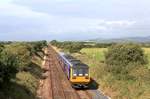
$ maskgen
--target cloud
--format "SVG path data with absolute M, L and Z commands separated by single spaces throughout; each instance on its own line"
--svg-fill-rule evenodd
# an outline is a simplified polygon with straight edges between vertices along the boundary
M 33 10 L 25 6 L 23 6 L 15 4 L 10 0 L 6 0 L 5 2 L 0 2 L 0 28 L 0 35 L 7 35 L 7 37 L 12 34 L 16 35 L 16 34 L 20 33 L 20 37 L 25 34 L 27 35 L 34 36 L 32 35 L 43 33 L 47 31 L 48 30 L 48 26 L 47 22 L 48 20 L 52 20 L 52 16 L 48 15 L 50 14 L 39 12 L 33 11 Z
M 105 24 L 107 25 L 120 26 L 122 27 L 131 26 L 137 22 L 135 21 L 131 21 L 123 20 L 119 21 L 121 20 L 117 21 L 106 21 Z
M 144 27 L 149 27 L 150 25 L 145 22 L 150 23 L 147 11 L 148 13 L 150 11 L 146 2 L 142 3 L 136 2 L 142 8 L 135 7 L 134 3 L 128 0 L 121 2 L 117 0 L 110 0 L 108 3 L 108 0 L 102 0 L 101 2 L 98 0 L 74 0 L 19 0 L 3 0 L 3 2 L 0 1 L 0 38 L 9 39 L 11 38 L 15 40 L 15 38 L 20 40 L 21 39 L 78 39 L 90 38 L 105 37 L 113 37 L 130 36 L 131 32 L 137 35 L 148 35 L 150 28 L 145 29 Z M 147 8 L 147 10 L 142 9 Z M 141 32 L 143 34 L 138 34 Z
M 14 0 L 0 0 L 0 5 L 3 4 L 7 4 L 12 2 Z
M 15 3 L 10 3 L 10 0 L 9 2 L 5 3 L 7 2 L 3 3 L 0 3 L 0 13 L 1 11 L 0 15 L 3 16 L 11 16 L 22 17 L 29 18 L 27 17 L 32 18 L 35 17 L 33 18 L 40 17 L 50 17 L 48 14 L 44 13 L 37 12 L 33 11 L 27 7 L 14 4 Z

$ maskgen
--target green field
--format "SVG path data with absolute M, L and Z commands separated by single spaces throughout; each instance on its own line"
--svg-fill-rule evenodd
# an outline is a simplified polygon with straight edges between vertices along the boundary
M 105 48 L 83 48 L 80 52 L 82 53 L 78 54 L 73 54 L 73 56 L 90 66 L 90 69 L 91 77 L 97 81 L 95 82 L 98 82 L 100 86 L 99 87 L 105 94 L 109 96 L 113 99 L 150 99 L 149 96 L 150 98 L 150 72 L 148 68 L 150 68 L 150 63 L 146 65 L 147 66 L 141 66 L 130 71 L 129 70 L 130 74 L 131 75 L 135 78 L 137 79 L 133 80 L 132 79 L 126 80 L 120 80 L 117 75 L 114 75 L 104 69 L 105 67 L 106 69 L 105 58 L 105 54 L 104 54 L 107 49 Z M 150 62 L 150 48 L 143 48 L 148 58 L 149 62 Z
M 107 49 L 105 48 L 85 48 L 81 50 L 81 53 L 85 53 L 88 57 L 98 61 L 104 61 L 105 57 L 104 56 L 105 51 L 107 51 Z

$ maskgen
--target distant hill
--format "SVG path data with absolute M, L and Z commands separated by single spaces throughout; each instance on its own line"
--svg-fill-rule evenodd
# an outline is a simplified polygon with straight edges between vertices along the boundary
M 142 43 L 150 43 L 150 36 L 146 36 L 148 37 L 135 37 L 121 38 L 109 39 L 105 39 L 99 38 L 90 40 L 88 41 L 93 42 L 106 43 L 110 43 L 115 42 L 113 43 L 124 42 L 129 42 Z

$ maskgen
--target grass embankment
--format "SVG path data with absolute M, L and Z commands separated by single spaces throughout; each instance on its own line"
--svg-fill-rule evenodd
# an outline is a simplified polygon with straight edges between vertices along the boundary
M 112 97 L 112 99 L 149 99 L 150 97 L 150 70 L 147 68 L 150 68 L 149 64 L 145 66 L 140 66 L 130 71 L 129 70 L 129 75 L 130 75 L 134 78 L 130 79 L 118 79 L 118 75 L 113 75 L 112 73 L 105 70 L 106 66 L 106 65 L 104 62 L 105 58 L 104 56 L 104 52 L 108 50 L 104 48 L 84 48 L 81 50 L 81 54 L 74 54 L 74 56 L 90 66 L 91 74 L 92 78 L 93 78 L 100 84 L 99 88 L 106 94 Z M 150 61 L 150 48 L 144 48 L 145 53 L 148 57 L 149 63 Z
M 42 62 L 41 58 L 40 58 L 36 56 L 34 56 L 33 60 L 32 58 L 32 63 L 28 70 L 26 71 L 21 71 L 16 74 L 16 79 L 14 79 L 10 82 L 7 84 L 2 84 L 0 92 L 0 99 L 36 99 L 36 91 L 38 87 L 38 82 L 42 71 L 40 65 L 41 67 L 41 60 Z

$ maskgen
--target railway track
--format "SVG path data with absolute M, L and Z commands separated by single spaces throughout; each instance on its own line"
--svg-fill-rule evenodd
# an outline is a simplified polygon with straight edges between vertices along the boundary
M 58 56 L 57 52 L 50 46 L 49 45 L 45 52 L 44 60 L 43 65 L 44 75 L 43 73 L 45 79 L 42 79 L 41 81 L 39 90 L 38 95 L 40 99 L 95 99 L 93 98 L 93 94 L 88 90 L 77 90 L 73 89 L 70 83 L 62 69 L 62 67 L 60 63 L 59 64 Z M 101 99 L 100 97 L 99 99 Z

